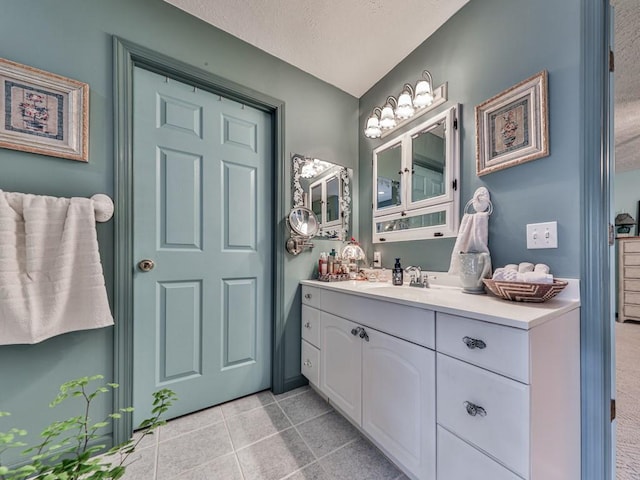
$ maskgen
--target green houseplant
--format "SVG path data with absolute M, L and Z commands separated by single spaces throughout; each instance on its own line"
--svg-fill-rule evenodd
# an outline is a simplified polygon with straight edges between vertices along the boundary
M 103 421 L 93 422 L 90 416 L 92 403 L 98 396 L 111 392 L 119 386 L 111 382 L 94 388 L 92 383 L 103 379 L 102 374 L 89 377 L 82 377 L 62 384 L 57 396 L 49 406 L 53 408 L 69 398 L 80 398 L 83 411 L 78 415 L 62 421 L 56 421 L 45 428 L 40 435 L 41 441 L 37 444 L 29 447 L 20 439 L 27 434 L 25 430 L 14 428 L 5 433 L 0 431 L 0 480 L 80 480 L 118 479 L 124 475 L 128 459 L 143 438 L 165 423 L 161 418 L 176 399 L 175 393 L 168 389 L 159 390 L 153 394 L 152 416 L 142 422 L 138 428 L 141 432 L 136 440 L 132 439 L 115 446 L 104 453 L 106 446 L 96 443 L 102 436 L 101 432 L 112 423 L 133 411 L 133 408 L 124 408 L 117 412 L 109 414 Z M 14 468 L 2 465 L 1 456 L 7 449 L 24 448 L 22 454 L 28 458 L 25 465 Z M 0 412 L 0 417 L 8 417 L 8 412 Z

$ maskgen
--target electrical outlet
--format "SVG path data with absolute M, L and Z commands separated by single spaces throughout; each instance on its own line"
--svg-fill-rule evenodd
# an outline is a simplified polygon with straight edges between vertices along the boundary
M 526 227 L 527 249 L 537 249 L 558 248 L 557 225 L 557 221 L 549 222 L 533 224 L 527 224 Z
M 373 267 L 375 268 L 379 268 L 382 266 L 381 259 L 381 252 L 377 251 L 375 251 L 373 255 Z

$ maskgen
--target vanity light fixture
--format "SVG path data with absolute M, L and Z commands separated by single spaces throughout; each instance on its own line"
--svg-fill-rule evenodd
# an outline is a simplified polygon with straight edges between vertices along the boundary
M 421 78 L 413 88 L 410 83 L 405 83 L 399 97 L 388 96 L 386 102 L 382 108 L 376 106 L 367 120 L 364 135 L 368 138 L 379 138 L 384 137 L 396 129 L 441 104 L 447 100 L 447 86 L 446 82 L 434 90 L 432 77 L 428 70 L 423 70 Z

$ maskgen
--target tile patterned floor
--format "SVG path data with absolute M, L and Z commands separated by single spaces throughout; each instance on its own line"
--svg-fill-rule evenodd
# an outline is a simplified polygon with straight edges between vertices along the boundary
M 145 438 L 133 456 L 133 461 L 127 469 L 124 480 L 383 480 L 409 480 L 382 453 L 373 446 L 347 421 L 308 386 L 280 395 L 265 391 L 171 421 L 159 429 L 156 435 Z

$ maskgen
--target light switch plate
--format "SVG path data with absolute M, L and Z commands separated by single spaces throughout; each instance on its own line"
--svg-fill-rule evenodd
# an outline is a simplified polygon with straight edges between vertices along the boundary
M 527 249 L 537 249 L 558 248 L 557 227 L 557 221 L 549 222 L 533 224 L 527 224 L 526 229 Z
M 381 261 L 381 252 L 377 251 L 375 251 L 373 255 L 373 265 L 375 268 L 379 268 L 382 266 Z

